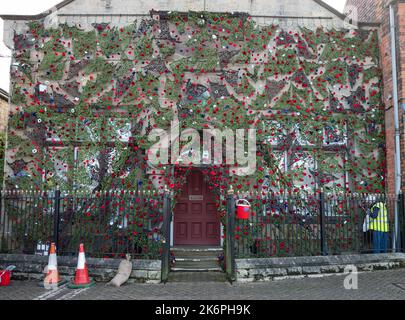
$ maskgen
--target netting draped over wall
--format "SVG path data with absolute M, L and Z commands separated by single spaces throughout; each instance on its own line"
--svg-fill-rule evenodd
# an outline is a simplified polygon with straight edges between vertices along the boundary
M 112 188 L 135 189 L 140 187 L 161 188 L 166 184 L 176 189 L 181 183 L 166 164 L 149 167 L 148 150 L 154 142 L 148 140 L 148 134 L 154 129 L 170 130 L 172 120 L 179 121 L 179 129 L 256 129 L 257 147 L 257 170 L 251 175 L 243 177 L 230 174 L 227 164 L 218 164 L 205 169 L 213 187 L 220 193 L 231 183 L 239 190 L 270 190 L 275 193 L 311 193 L 323 188 L 330 191 L 384 192 L 385 146 L 377 35 L 376 31 L 295 28 L 291 30 L 275 25 L 259 26 L 248 15 L 195 12 L 184 13 L 162 13 L 119 27 L 106 23 L 92 23 L 92 29 L 82 29 L 80 25 L 60 24 L 57 28 L 45 29 L 41 21 L 28 22 L 29 32 L 15 35 L 12 68 L 12 104 L 9 118 L 6 183 L 7 188 L 33 189 L 53 189 L 57 185 L 66 189 L 107 190 Z

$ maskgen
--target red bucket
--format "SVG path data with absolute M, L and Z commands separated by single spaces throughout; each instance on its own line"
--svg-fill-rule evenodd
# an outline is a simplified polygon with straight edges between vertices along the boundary
M 237 209 L 236 212 L 236 216 L 238 219 L 242 219 L 246 220 L 249 219 L 250 211 L 250 202 L 244 199 L 238 199 L 236 205 Z M 241 204 L 242 203 L 244 204 Z
M 6 270 L 0 270 L 0 286 L 8 286 L 10 283 L 11 272 Z

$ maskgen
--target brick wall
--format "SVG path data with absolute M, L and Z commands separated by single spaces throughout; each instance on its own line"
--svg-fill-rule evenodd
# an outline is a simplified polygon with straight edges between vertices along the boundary
M 374 0 L 375 13 L 375 17 L 377 21 L 381 22 L 381 26 L 379 31 L 380 43 L 380 52 L 384 86 L 383 91 L 383 100 L 386 109 L 385 118 L 386 146 L 386 158 L 387 164 L 386 181 L 387 193 L 395 193 L 395 137 L 394 116 L 394 112 L 392 96 L 392 91 L 393 87 L 392 80 L 392 72 L 390 36 L 389 17 L 389 10 L 385 8 L 386 0 Z
M 380 32 L 381 44 L 380 48 L 381 54 L 381 62 L 383 72 L 384 90 L 384 101 L 386 105 L 386 113 L 385 120 L 387 153 L 387 191 L 393 194 L 395 185 L 395 139 L 394 112 L 392 96 L 393 85 L 392 78 L 391 44 L 390 31 L 389 8 L 384 6 L 389 2 L 385 0 L 375 0 L 376 14 L 376 19 L 381 22 Z M 402 190 L 405 190 L 405 140 L 403 136 L 404 130 L 404 118 L 401 103 L 405 103 L 405 3 L 401 1 L 394 5 L 396 29 L 397 67 L 398 84 L 399 112 L 400 131 L 401 143 L 400 142 L 401 156 Z

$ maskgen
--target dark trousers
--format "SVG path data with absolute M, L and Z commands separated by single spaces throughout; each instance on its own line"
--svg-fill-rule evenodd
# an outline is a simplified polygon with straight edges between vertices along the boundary
M 373 252 L 376 253 L 386 253 L 388 249 L 388 232 L 376 231 L 374 229 L 373 234 Z
M 362 252 L 365 253 L 369 253 L 373 252 L 373 231 L 371 230 L 367 230 L 369 231 L 363 232 L 363 245 Z

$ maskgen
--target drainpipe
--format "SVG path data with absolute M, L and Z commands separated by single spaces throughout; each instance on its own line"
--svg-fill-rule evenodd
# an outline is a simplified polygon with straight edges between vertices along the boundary
M 400 142 L 399 112 L 398 102 L 399 102 L 398 96 L 397 63 L 396 40 L 396 33 L 394 11 L 393 3 L 391 2 L 389 6 L 390 20 L 391 53 L 392 71 L 393 93 L 394 112 L 395 138 L 395 197 L 396 195 L 394 218 L 394 237 L 392 246 L 393 252 L 397 252 L 397 245 L 399 229 L 398 216 L 398 200 L 399 194 L 401 190 L 401 165 Z

